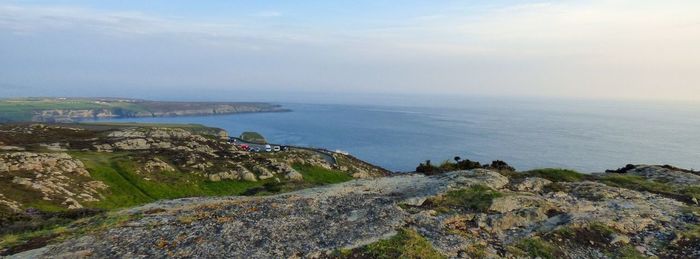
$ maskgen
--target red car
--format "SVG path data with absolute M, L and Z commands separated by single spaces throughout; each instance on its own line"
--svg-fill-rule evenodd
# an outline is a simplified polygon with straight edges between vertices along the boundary
M 242 144 L 241 146 L 240 144 L 240 148 L 245 151 L 248 151 L 250 147 L 248 147 L 250 146 L 246 144 Z

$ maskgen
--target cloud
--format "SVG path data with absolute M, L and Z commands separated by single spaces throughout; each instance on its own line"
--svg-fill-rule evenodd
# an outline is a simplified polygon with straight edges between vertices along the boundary
M 291 15 L 272 10 L 217 21 L 135 12 L 112 11 L 75 7 L 24 5 L 0 5 L 0 83 L 17 84 L 50 84 L 57 81 L 67 85 L 116 84 L 179 86 L 203 84 L 219 87 L 255 86 L 269 91 L 294 86 L 308 90 L 409 92 L 418 93 L 429 92 L 528 95 L 642 98 L 646 97 L 700 99 L 700 78 L 696 75 L 700 62 L 700 15 L 700 1 L 671 0 L 662 2 L 616 1 L 587 1 L 541 2 L 500 6 L 480 6 L 477 11 L 467 11 L 463 8 L 396 15 L 392 12 L 369 20 L 360 13 L 331 21 L 309 18 L 301 22 Z M 261 19 L 261 17 L 281 17 L 277 19 Z

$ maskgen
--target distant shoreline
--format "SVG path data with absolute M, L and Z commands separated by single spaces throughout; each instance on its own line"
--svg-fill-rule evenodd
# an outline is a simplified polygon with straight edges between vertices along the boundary
M 0 122 L 75 122 L 89 120 L 138 118 L 159 117 L 202 116 L 225 115 L 244 113 L 285 112 L 292 111 L 281 106 L 282 105 L 260 102 L 193 102 L 171 101 L 156 101 L 126 98 L 53 98 L 30 97 L 26 98 L 0 99 Z

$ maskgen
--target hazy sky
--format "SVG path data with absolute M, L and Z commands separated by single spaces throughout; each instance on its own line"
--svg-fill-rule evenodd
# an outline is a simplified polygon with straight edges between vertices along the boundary
M 700 0 L 562 1 L 414 1 L 410 0 L 286 1 L 76 1 L 0 1 L 0 96 L 92 95 L 201 97 L 240 92 L 263 99 L 265 94 L 308 93 L 361 96 L 366 93 L 376 93 L 568 97 L 598 98 L 700 100 Z

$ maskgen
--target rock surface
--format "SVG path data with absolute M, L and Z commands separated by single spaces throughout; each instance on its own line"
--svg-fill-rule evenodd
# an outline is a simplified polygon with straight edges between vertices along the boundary
M 365 179 L 266 197 L 193 198 L 159 202 L 121 212 L 134 217 L 129 222 L 104 232 L 70 240 L 44 248 L 19 254 L 17 258 L 36 257 L 69 258 L 78 257 L 221 258 L 305 258 L 328 257 L 339 249 L 357 248 L 394 235 L 399 228 L 414 228 L 441 253 L 452 258 L 472 257 L 476 248 L 482 257 L 529 257 L 518 253 L 516 248 L 521 241 L 535 238 L 550 242 L 562 250 L 556 257 L 577 258 L 604 258 L 613 249 L 628 247 L 645 255 L 659 255 L 665 257 L 697 257 L 700 250 L 692 246 L 682 247 L 678 254 L 670 253 L 670 241 L 690 225 L 698 224 L 698 217 L 689 212 L 686 204 L 660 195 L 614 187 L 591 181 L 560 183 L 560 191 L 546 191 L 539 187 L 543 179 L 513 179 L 494 171 L 479 169 L 432 176 L 409 174 L 373 179 Z M 456 190 L 465 190 L 477 186 L 501 193 L 483 211 L 461 210 L 435 211 L 436 202 Z M 593 238 L 598 234 L 589 229 L 604 229 L 604 241 Z M 588 235 L 585 243 L 574 239 L 583 234 Z M 552 235 L 569 231 L 573 234 Z

